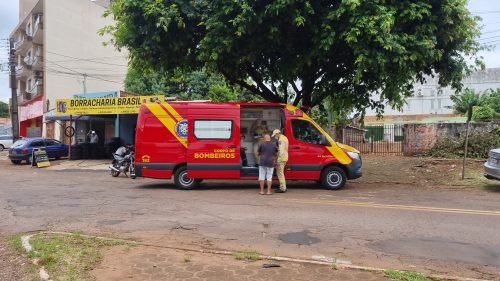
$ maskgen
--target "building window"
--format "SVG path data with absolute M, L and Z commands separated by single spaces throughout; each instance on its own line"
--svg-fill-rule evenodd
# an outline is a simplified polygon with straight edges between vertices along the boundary
M 218 139 L 227 140 L 231 138 L 232 134 L 232 121 L 228 120 L 194 120 L 194 136 L 198 139 Z
M 431 110 L 434 110 L 434 99 L 431 99 L 430 102 L 431 102 L 430 106 Z
M 443 94 L 443 90 L 440 88 L 437 93 L 438 96 L 442 96 Z
M 435 96 L 435 90 L 430 90 L 430 94 L 431 96 Z
M 438 99 L 438 109 L 441 109 L 442 107 L 441 101 L 442 103 L 441 99 Z

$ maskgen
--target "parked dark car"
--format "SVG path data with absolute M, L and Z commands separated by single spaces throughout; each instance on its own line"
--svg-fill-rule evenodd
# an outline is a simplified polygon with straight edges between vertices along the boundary
M 48 157 L 53 159 L 57 159 L 68 156 L 68 145 L 64 144 L 59 141 L 54 139 L 38 138 L 25 138 L 17 141 L 13 144 L 9 150 L 9 158 L 13 164 L 19 164 L 23 161 L 30 163 L 33 149 L 38 148 L 44 148 L 47 152 Z
M 489 157 L 487 161 L 484 165 L 485 172 L 485 176 L 486 178 L 491 179 L 500 180 L 500 148 L 496 148 L 498 149 L 491 149 L 489 153 Z

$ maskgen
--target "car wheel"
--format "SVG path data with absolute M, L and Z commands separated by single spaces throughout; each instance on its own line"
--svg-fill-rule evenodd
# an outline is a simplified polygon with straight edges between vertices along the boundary
M 15 165 L 17 165 L 21 164 L 22 161 L 20 160 L 11 160 L 11 163 Z
M 4 146 L 0 144 L 0 151 L 2 151 L 6 148 Z
M 321 182 L 323 186 L 324 187 L 331 190 L 337 190 L 342 188 L 345 184 L 347 180 L 347 178 L 346 174 L 342 168 L 335 166 L 331 166 L 324 169 L 324 170 L 321 175 Z
M 194 188 L 196 187 L 198 183 L 197 179 L 191 178 L 188 177 L 187 168 L 186 166 L 181 166 L 183 167 L 178 168 L 174 174 L 174 182 L 177 187 L 181 189 L 189 190 Z

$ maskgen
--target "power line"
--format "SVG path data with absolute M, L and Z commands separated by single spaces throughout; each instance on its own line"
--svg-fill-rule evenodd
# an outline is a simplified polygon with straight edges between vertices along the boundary
M 479 40 L 488 40 L 500 37 L 500 35 L 496 35 L 498 36 L 493 36 L 485 38 L 479 38 Z
M 97 61 L 95 61 L 95 59 L 88 59 L 75 57 L 61 54 L 55 52 L 47 51 L 49 53 L 60 56 L 77 60 L 85 61 L 99 64 L 112 65 L 126 67 L 129 65 L 116 64 L 103 62 Z M 97 59 L 99 58 L 95 58 Z

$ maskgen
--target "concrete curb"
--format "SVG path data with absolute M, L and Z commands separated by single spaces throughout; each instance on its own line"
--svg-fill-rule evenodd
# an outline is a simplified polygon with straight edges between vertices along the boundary
M 40 265 L 40 260 L 35 258 L 32 261 L 33 264 L 39 267 L 39 276 L 41 280 L 46 281 L 53 281 L 45 269 L 43 265 Z M 32 234 L 30 235 L 25 235 L 21 236 L 22 245 L 26 252 L 28 253 L 33 251 L 30 241 L 31 237 L 38 234 Z
M 237 251 L 208 249 L 200 249 L 171 246 L 162 246 L 123 239 L 112 238 L 92 235 L 78 234 L 68 232 L 46 231 L 42 231 L 21 237 L 28 237 L 27 242 L 29 246 L 29 239 L 33 236 L 40 234 L 48 234 L 69 235 L 73 236 L 76 235 L 87 238 L 91 238 L 109 241 L 113 241 L 142 246 L 191 252 L 231 256 L 238 252 Z M 311 264 L 331 266 L 335 264 L 338 268 L 351 269 L 374 272 L 384 272 L 389 269 L 364 266 L 353 265 L 346 261 L 335 260 L 332 262 L 310 259 L 304 259 L 289 257 L 275 256 L 259 255 L 260 259 L 291 262 L 305 264 Z M 434 280 L 463 281 L 490 281 L 485 279 L 466 278 L 453 276 L 431 274 L 427 275 L 424 274 L 424 276 Z M 45 281 L 52 281 L 42 266 L 40 269 L 40 278 Z M 47 279 L 42 278 L 42 269 L 47 278 Z M 24 248 L 24 239 L 22 243 Z

